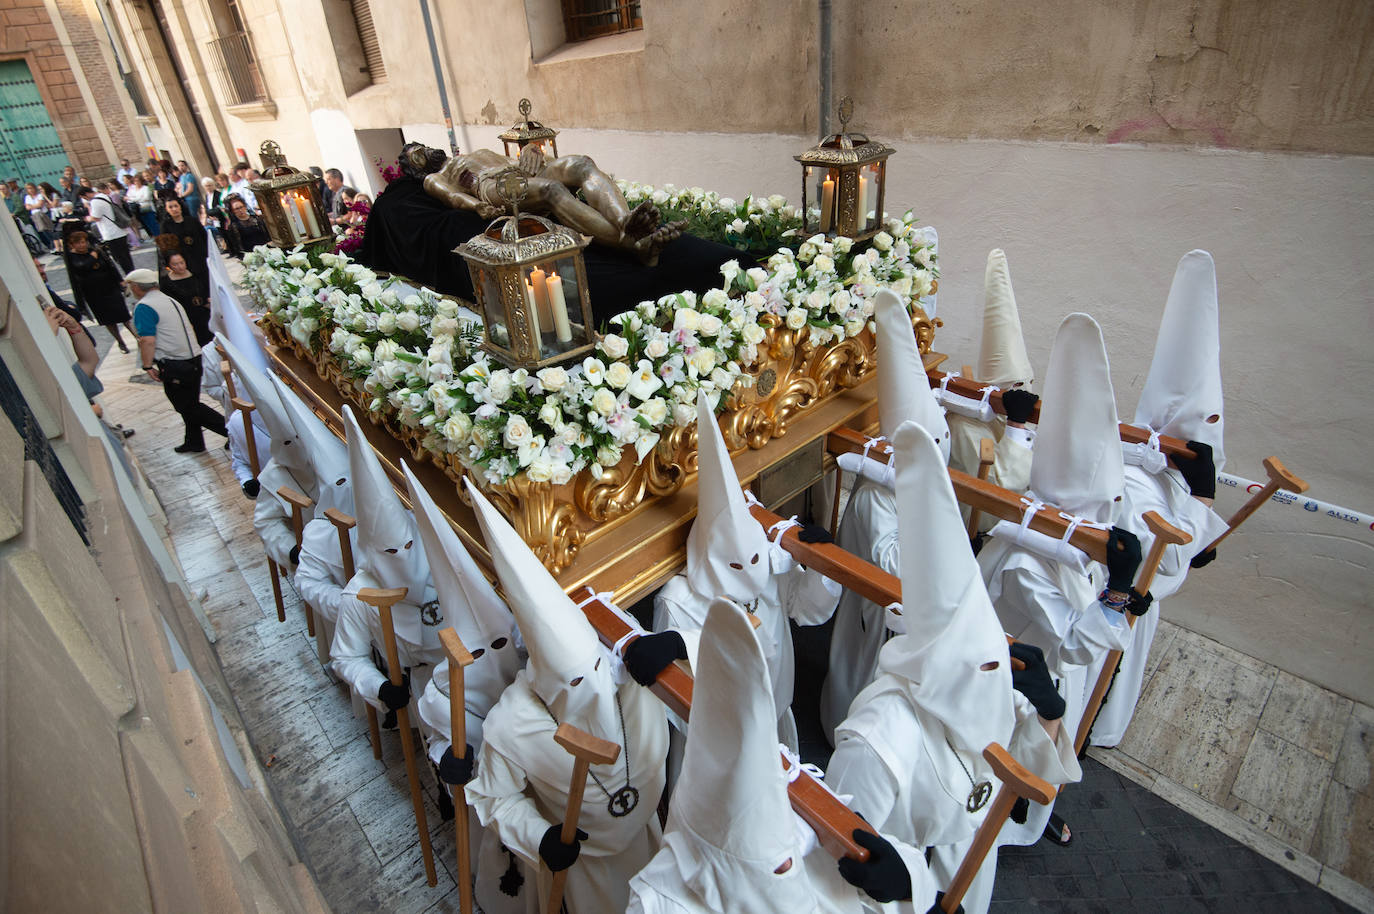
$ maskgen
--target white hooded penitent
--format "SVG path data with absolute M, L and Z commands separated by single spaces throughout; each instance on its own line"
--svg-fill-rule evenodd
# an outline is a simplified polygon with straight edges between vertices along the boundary
M 313 475 L 313 470 L 304 448 L 298 444 L 294 426 L 268 373 L 259 370 L 251 360 L 229 340 L 221 336 L 218 340 L 224 347 L 234 373 L 247 392 L 267 428 L 271 441 L 271 459 L 306 487 Z
M 894 437 L 897 512 L 899 523 L 901 576 L 904 595 L 911 594 L 902 607 L 906 635 L 888 640 L 879 656 L 879 673 L 901 678 L 913 704 L 941 721 L 954 748 L 977 754 L 992 742 L 1006 743 L 1015 723 L 1008 649 L 1004 633 L 985 590 L 941 454 L 928 432 L 912 421 L 901 426 Z
M 890 439 L 905 421 L 914 420 L 926 430 L 947 461 L 949 454 L 949 431 L 944 414 L 930 386 L 916 340 L 910 316 L 901 298 L 888 289 L 881 289 L 875 297 L 875 320 L 877 327 L 878 355 L 878 400 L 880 429 L 882 434 Z
M 349 460 L 357 523 L 358 568 L 369 573 L 379 587 L 407 587 L 405 602 L 419 605 L 425 602 L 425 591 L 429 582 L 428 564 L 413 516 L 405 508 L 349 406 L 343 406 L 343 415 L 347 435 Z
M 751 515 L 715 417 L 704 394 L 698 393 L 698 515 L 688 535 L 686 578 L 692 591 L 707 598 L 724 597 L 746 604 L 760 595 L 771 574 L 768 539 L 763 528 Z
M 815 890 L 805 873 L 795 835 L 786 775 L 779 762 L 774 709 L 767 661 L 744 611 L 729 601 L 716 599 L 710 607 L 701 636 L 692 706 L 682 773 L 675 788 L 664 834 L 664 848 L 631 884 L 641 896 L 652 892 L 694 903 L 693 908 L 729 914 L 763 911 L 810 911 L 816 908 Z M 775 871 L 790 860 L 793 865 L 782 875 Z
M 999 248 L 989 252 L 985 270 L 983 322 L 978 369 L 978 380 L 1005 389 L 1028 387 L 1034 382 L 1034 372 L 1027 354 L 1005 253 Z
M 295 432 L 295 446 L 303 448 L 311 467 L 314 480 L 314 490 L 307 493 L 316 502 L 312 513 L 316 516 L 323 516 L 325 509 L 334 508 L 352 515 L 354 508 L 349 475 L 350 471 L 347 445 L 296 395 L 274 374 L 271 379 L 284 411 Z
M 1216 472 L 1221 472 L 1225 462 L 1223 443 L 1224 414 L 1220 359 L 1219 311 L 1214 261 L 1208 252 L 1194 249 L 1180 259 L 1168 296 L 1151 365 L 1135 412 L 1134 423 L 1185 441 L 1194 440 L 1211 445 Z

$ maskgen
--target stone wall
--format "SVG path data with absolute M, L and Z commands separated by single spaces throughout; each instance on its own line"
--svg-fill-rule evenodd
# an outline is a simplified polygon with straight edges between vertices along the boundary
M 0 604 L 0 666 L 5 672 L 0 692 L 0 853 L 5 869 L 0 907 L 13 912 L 324 912 L 310 873 L 292 848 L 243 731 L 199 612 L 157 530 L 161 511 L 143 498 L 112 452 L 37 306 L 42 286 L 12 223 L 0 229 L 0 361 L 17 384 L 40 429 L 26 458 L 25 444 L 10 418 L 0 419 Z M 84 506 L 87 548 L 40 469 L 41 438 L 48 442 Z

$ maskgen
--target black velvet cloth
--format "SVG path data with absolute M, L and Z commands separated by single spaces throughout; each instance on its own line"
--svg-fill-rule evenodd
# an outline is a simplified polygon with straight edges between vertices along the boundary
M 354 259 L 372 268 L 400 275 L 444 293 L 474 301 L 474 293 L 467 265 L 453 249 L 485 229 L 489 222 L 470 211 L 455 210 L 425 194 L 421 180 L 407 177 L 392 182 L 376 199 L 368 219 L 363 242 Z M 643 301 L 686 290 L 702 293 L 721 284 L 719 266 L 732 259 L 749 260 L 748 254 L 718 243 L 685 234 L 662 249 L 657 267 L 646 268 L 634 257 L 593 243 L 584 250 L 590 300 L 597 325 Z

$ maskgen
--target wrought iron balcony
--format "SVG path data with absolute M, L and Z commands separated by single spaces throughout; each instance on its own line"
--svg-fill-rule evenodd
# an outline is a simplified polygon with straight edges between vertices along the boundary
M 250 38 L 246 32 L 238 32 L 207 42 L 207 46 L 217 66 L 221 86 L 229 105 L 250 104 L 269 100 L 253 50 Z

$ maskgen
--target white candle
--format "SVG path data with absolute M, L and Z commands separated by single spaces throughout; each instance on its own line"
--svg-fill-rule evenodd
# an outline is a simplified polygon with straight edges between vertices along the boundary
M 547 288 L 557 340 L 561 343 L 571 342 L 572 335 L 566 301 L 562 287 L 561 279 L 557 273 L 551 271 L 547 278 Z
M 314 208 L 308 197 L 303 194 L 297 194 L 296 197 L 298 206 L 308 228 L 310 233 L 310 237 L 318 237 L 320 234 L 319 225 L 314 213 Z
M 542 353 L 542 344 L 541 333 L 535 295 L 531 282 L 526 280 L 522 282 L 527 305 L 527 311 L 532 337 L 534 341 L 537 355 Z
M 538 313 L 538 319 L 541 327 L 546 328 L 550 327 L 554 324 L 550 303 L 546 272 L 537 266 L 530 274 L 530 282 L 532 286 Z
M 288 199 L 282 198 L 281 203 L 287 226 L 291 234 L 291 239 L 293 243 L 299 242 L 301 235 L 296 226 L 296 222 L 299 218 L 299 215 L 289 203 Z
M 829 232 L 833 225 L 834 193 L 834 181 L 827 177 L 822 183 L 822 189 L 820 215 L 820 231 Z
M 869 203 L 869 182 L 867 177 L 861 172 L 858 177 L 859 183 L 857 221 L 856 227 L 858 231 L 863 231 L 867 226 L 868 222 L 867 215 Z

